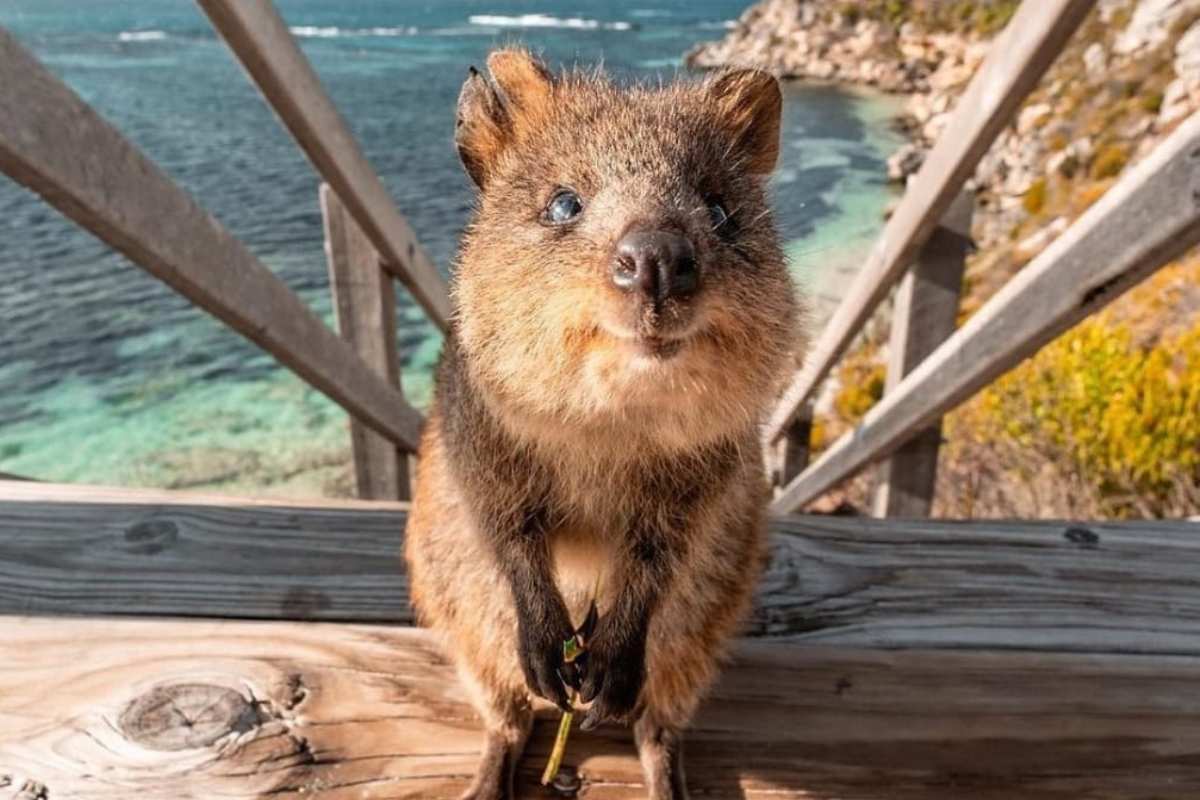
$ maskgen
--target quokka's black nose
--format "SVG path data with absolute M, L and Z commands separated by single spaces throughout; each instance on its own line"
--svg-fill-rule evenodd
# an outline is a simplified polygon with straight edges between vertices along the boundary
M 658 304 L 669 298 L 685 298 L 695 293 L 700 287 L 700 273 L 691 242 L 680 234 L 659 230 L 637 230 L 625 234 L 618 243 L 612 267 L 612 280 L 617 287 L 626 292 L 638 292 Z

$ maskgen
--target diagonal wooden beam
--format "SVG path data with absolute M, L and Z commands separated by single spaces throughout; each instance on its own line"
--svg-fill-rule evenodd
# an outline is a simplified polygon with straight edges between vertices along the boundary
M 392 385 L 376 374 L 308 306 L 185 191 L 32 56 L 5 29 L 0 29 L 0 152 L 0 170 L 38 194 L 59 211 L 275 357 L 279 362 L 384 436 L 412 451 L 418 446 L 422 417 Z
M 875 460 L 888 455 L 909 438 L 1070 328 L 1200 241 L 1200 116 L 1199 112 L 1186 121 L 1146 159 L 1132 169 L 1064 233 L 993 296 L 974 316 L 914 369 L 868 413 L 861 424 L 829 447 L 816 462 L 790 483 L 771 506 L 775 514 L 792 512 Z
M 322 86 L 320 80 L 270 0 L 196 0 L 321 176 L 329 183 L 382 256 L 384 265 L 408 290 L 441 331 L 447 330 L 450 308 L 447 285 L 366 158 L 354 136 Z
M 993 41 L 987 58 L 960 99 L 943 133 L 900 203 L 838 308 L 811 348 L 804 367 L 793 378 L 769 420 L 763 435 L 769 444 L 779 438 L 806 401 L 810 399 L 859 331 L 907 268 L 990 147 L 1092 7 L 1095 0 L 1025 0 L 1006 29 Z

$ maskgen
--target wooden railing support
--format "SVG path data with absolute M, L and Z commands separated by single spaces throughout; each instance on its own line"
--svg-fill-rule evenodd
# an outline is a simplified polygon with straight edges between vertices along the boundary
M 385 259 L 385 265 L 404 286 L 440 330 L 447 330 L 450 309 L 447 285 L 370 164 L 306 58 L 270 0 L 196 0 L 318 172 L 334 188 L 343 203 Z
M 423 418 L 396 390 L 368 368 L 345 341 L 335 334 L 293 291 L 168 176 L 31 55 L 7 31 L 0 29 L 0 132 L 0 170 L 39 195 L 66 216 L 276 358 L 279 362 L 354 415 L 397 443 L 416 449 Z
M 398 391 L 402 391 L 396 335 L 395 295 L 391 279 L 382 267 L 378 253 L 328 184 L 320 186 L 320 203 L 324 220 L 325 247 L 339 331 L 365 362 Z M 349 422 L 358 497 L 370 500 L 406 500 L 411 498 L 408 456 L 392 442 L 352 417 Z
M 908 439 L 1075 324 L 1110 303 L 1141 280 L 1200 242 L 1200 111 L 1187 120 L 1139 164 L 1132 168 L 1067 230 L 1009 282 L 870 411 L 859 426 L 833 444 L 773 502 L 771 509 L 774 514 L 794 511 L 870 463 L 891 454 Z
M 965 260 L 971 248 L 970 232 L 974 201 L 973 194 L 963 191 L 958 197 L 922 249 L 915 263 L 898 287 L 892 322 L 885 393 L 893 391 L 907 375 L 955 331 L 959 308 Z M 916 518 L 929 516 L 934 495 L 941 435 L 940 418 L 903 445 L 882 465 L 874 500 L 875 516 Z
M 1010 123 L 1027 94 L 1033 89 L 1094 4 L 1094 0 L 1030 0 L 1021 4 L 1011 22 L 992 44 L 984 62 L 957 103 L 943 135 L 938 140 L 834 314 L 812 346 L 803 368 L 794 376 L 763 432 L 768 443 L 782 435 L 789 421 L 811 397 L 883 299 L 900 278 L 998 135 Z
M 811 440 L 813 420 L 813 404 L 809 401 L 791 422 L 784 436 L 774 443 L 771 451 L 774 457 L 772 465 L 772 481 L 779 491 L 803 471 L 809 463 L 811 451 Z

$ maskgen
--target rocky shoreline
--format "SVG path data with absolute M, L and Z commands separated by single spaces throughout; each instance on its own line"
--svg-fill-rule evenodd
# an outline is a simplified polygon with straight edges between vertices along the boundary
M 978 168 L 971 185 L 980 199 L 974 235 L 981 249 L 1004 244 L 1021 232 L 1018 249 L 1022 258 L 1035 254 L 1065 228 L 1068 217 L 1055 217 L 1031 233 L 1020 230 L 1037 204 L 1029 199 L 1040 183 L 1065 172 L 1090 171 L 1099 157 L 1116 146 L 1126 153 L 1121 165 L 1149 151 L 1173 126 L 1200 107 L 1200 0 L 1102 0 L 1087 23 Z M 753 66 L 770 70 L 782 78 L 859 85 L 910 96 L 899 124 L 911 140 L 888 160 L 888 179 L 901 183 L 919 169 L 929 148 L 943 131 L 959 95 L 983 61 L 992 43 L 991 31 L 928 29 L 916 10 L 902 12 L 910 19 L 869 17 L 870 3 L 842 3 L 831 0 L 763 0 L 749 7 L 722 40 L 697 44 L 684 58 L 692 67 Z M 1100 99 L 1100 111 L 1110 125 L 1079 126 L 1067 115 L 1089 101 L 1072 95 L 1074 76 Z M 1145 75 L 1145 64 L 1155 64 L 1161 74 Z

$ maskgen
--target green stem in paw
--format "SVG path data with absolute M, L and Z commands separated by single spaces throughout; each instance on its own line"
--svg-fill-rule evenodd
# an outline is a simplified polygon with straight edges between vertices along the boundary
M 541 785 L 548 785 L 553 781 L 559 770 L 564 754 L 574 715 L 572 712 L 563 712 L 554 745 L 541 778 Z M 573 704 L 577 699 L 576 693 L 572 693 L 571 700 Z

